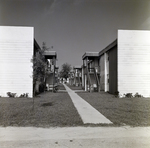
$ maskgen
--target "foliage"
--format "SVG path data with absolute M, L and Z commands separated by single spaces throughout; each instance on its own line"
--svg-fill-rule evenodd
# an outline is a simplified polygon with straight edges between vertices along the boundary
M 56 93 L 57 92 L 59 88 L 58 89 L 58 84 L 56 87 L 55 85 L 53 92 Z
M 33 78 L 34 92 L 34 96 L 35 94 L 35 87 L 37 82 L 44 83 L 47 76 L 47 61 L 46 63 L 45 58 L 43 54 L 48 48 L 46 47 L 46 43 L 43 42 L 42 49 L 39 49 L 35 56 L 34 56 L 32 60 L 31 58 L 31 62 L 33 62 Z
M 123 97 L 132 98 L 133 97 L 132 93 L 127 93 L 123 95 L 125 96 Z
M 137 93 L 133 96 L 136 97 L 140 98 L 143 97 L 143 96 Z
M 28 93 L 24 93 L 19 96 L 21 98 L 28 98 Z
M 128 98 L 132 98 L 133 97 L 132 93 L 128 93 L 123 95 Z
M 16 97 L 16 93 L 7 92 L 7 94 L 8 96 L 13 98 Z
M 45 59 L 43 54 L 46 49 L 46 45 L 44 42 L 41 50 L 40 48 L 38 51 L 31 61 L 33 62 L 33 79 L 34 83 L 37 81 L 43 81 L 44 77 L 46 73 L 46 64 Z
M 114 94 L 115 97 L 118 98 L 122 97 L 131 98 L 142 98 L 143 96 L 138 93 L 134 93 L 136 94 L 134 95 L 131 93 L 127 93 L 122 96 L 122 94 L 121 96 L 117 90 Z
M 119 92 L 120 91 L 117 91 L 114 93 L 115 97 L 119 98 L 120 97 Z
M 138 93 L 135 93 L 135 95 L 131 94 L 133 93 L 128 93 L 123 95 L 125 96 L 123 97 L 131 98 L 135 97 L 133 98 L 139 98 L 144 97 Z
M 8 97 L 15 98 L 15 97 L 18 98 L 17 93 L 7 92 Z M 28 98 L 28 93 L 24 93 L 20 95 L 19 98 Z
M 65 78 L 67 81 L 67 79 L 69 76 L 71 69 L 71 65 L 67 63 L 64 63 L 62 66 L 62 68 L 60 72 L 60 76 L 61 78 Z

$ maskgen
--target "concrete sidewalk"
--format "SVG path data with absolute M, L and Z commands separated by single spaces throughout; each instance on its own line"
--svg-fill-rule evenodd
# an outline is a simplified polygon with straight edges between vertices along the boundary
M 72 90 L 67 86 L 64 83 L 64 86 L 66 89 L 71 98 L 73 103 L 74 103 L 74 105 L 76 108 L 84 124 L 90 123 L 95 124 L 111 124 L 113 123 L 109 120 L 93 107 L 79 96 Z
M 53 128 L 49 128 L 17 127 L 0 127 L 0 148 L 50 148 L 48 147 L 56 148 L 76 148 L 80 147 L 85 148 L 135 148 L 149 148 L 150 146 L 150 127 L 138 127 L 134 128 L 128 127 L 75 127 Z

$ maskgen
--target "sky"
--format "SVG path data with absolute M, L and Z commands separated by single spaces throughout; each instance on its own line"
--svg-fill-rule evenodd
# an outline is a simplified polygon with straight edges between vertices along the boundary
M 0 26 L 30 26 L 34 27 L 34 36 L 40 47 L 42 47 L 42 43 L 45 42 L 47 47 L 51 50 L 57 52 L 57 57 L 58 59 L 57 64 L 61 70 L 61 65 L 65 63 L 69 63 L 73 66 L 82 65 L 82 58 L 83 54 L 87 51 L 94 52 L 98 52 L 102 50 L 117 38 L 117 29 L 130 30 L 150 30 L 150 0 L 0 0 Z

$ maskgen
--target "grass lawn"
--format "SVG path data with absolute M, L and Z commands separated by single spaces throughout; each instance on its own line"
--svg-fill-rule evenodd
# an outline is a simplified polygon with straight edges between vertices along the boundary
M 66 126 L 83 126 L 83 122 L 77 112 L 67 92 L 59 91 L 57 93 L 47 92 L 41 94 L 37 97 L 34 98 L 34 106 L 33 103 L 33 99 L 29 98 L 0 98 L 0 126 L 31 126 L 42 127 L 61 126 L 59 127 Z M 112 95 L 103 92 L 97 93 L 79 92 L 78 95 L 79 95 L 110 120 L 114 123 L 114 126 L 122 125 L 139 126 L 150 126 L 150 99 L 142 98 L 116 98 Z M 72 86 L 68 85 L 71 89 L 76 90 L 81 90 L 81 87 Z M 59 86 L 59 90 L 65 90 L 65 88 L 61 83 Z M 102 126 L 101 124 L 97 125 L 93 125 L 89 124 L 91 126 Z M 89 125 L 84 125 L 85 127 Z
M 88 102 L 99 111 L 116 125 L 121 125 L 140 126 L 150 126 L 150 98 L 116 98 L 112 95 L 103 92 L 97 93 L 80 93 L 82 92 L 78 93 L 82 98 Z
M 81 86 L 75 86 L 67 84 L 66 84 L 70 89 L 75 90 L 83 90 Z
M 51 92 L 48 92 L 41 94 L 40 97 L 35 97 L 34 106 L 33 108 L 33 99 L 29 98 L 0 98 L 0 126 L 33 126 L 40 127 L 61 126 L 72 126 L 83 125 L 82 121 L 77 112 L 68 94 L 64 92 L 53 93 Z
M 64 84 L 59 83 L 58 89 L 61 90 L 66 90 L 64 86 L 62 85 Z

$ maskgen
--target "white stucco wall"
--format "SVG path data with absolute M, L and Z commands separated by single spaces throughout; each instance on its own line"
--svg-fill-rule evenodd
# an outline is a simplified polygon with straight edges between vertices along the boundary
M 7 92 L 17 93 L 18 97 L 21 94 L 25 93 L 29 93 L 29 97 L 33 97 L 33 83 L 32 72 L 33 72 L 31 60 L 33 55 L 33 50 L 34 40 L 33 31 L 34 33 L 33 27 L 18 27 L 0 26 L 0 96 L 7 96 Z
M 137 92 L 142 95 L 146 97 L 150 97 L 150 31 L 123 30 L 119 30 L 118 33 L 118 91 L 122 94 L 127 93 L 131 93 L 135 94 Z

